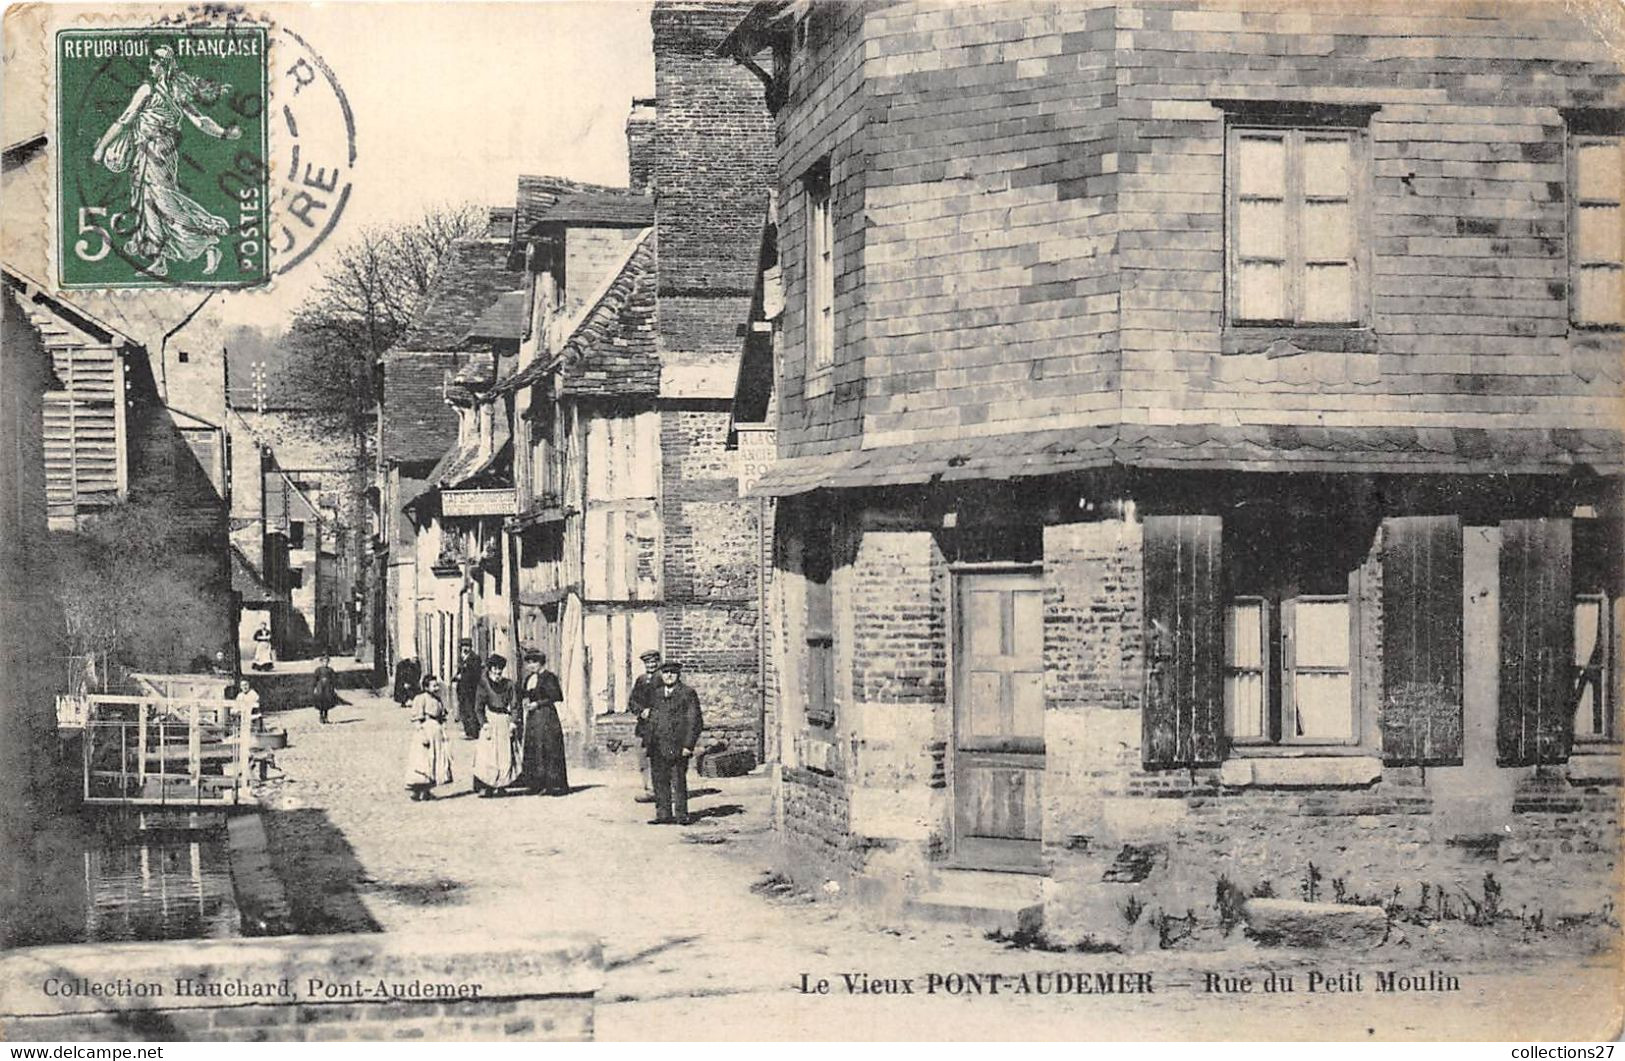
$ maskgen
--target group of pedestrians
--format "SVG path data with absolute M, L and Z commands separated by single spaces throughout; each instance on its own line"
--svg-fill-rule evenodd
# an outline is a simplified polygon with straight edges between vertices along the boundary
M 452 691 L 456 701 L 457 718 L 466 740 L 476 741 L 471 777 L 476 796 L 489 798 L 518 793 L 563 796 L 570 792 L 558 706 L 564 697 L 557 676 L 547 669 L 545 654 L 530 648 L 523 653 L 523 673 L 517 682 L 507 677 L 508 659 L 496 653 L 482 659 L 473 652 L 472 640 L 464 640 Z M 409 745 L 407 785 L 413 799 L 431 799 L 433 787 L 451 782 L 449 747 L 445 724 L 450 713 L 439 678 L 428 673 L 418 680 L 420 691 L 406 704 L 412 713 L 413 734 Z
M 477 796 L 490 798 L 519 793 L 561 796 L 570 794 L 563 733 L 558 711 L 564 697 L 558 676 L 546 667 L 546 655 L 532 648 L 523 652 L 523 671 L 517 682 L 507 677 L 508 659 L 494 653 L 482 659 L 465 638 L 452 684 L 457 720 L 465 740 L 475 741 L 471 783 Z M 636 678 L 626 708 L 637 717 L 635 732 L 643 744 L 644 801 L 654 802 L 657 814 L 650 824 L 688 824 L 687 771 L 703 726 L 698 696 L 681 679 L 682 665 L 650 650 L 641 656 L 647 673 Z M 433 789 L 453 781 L 446 724 L 451 715 L 442 683 L 434 674 L 419 674 L 416 660 L 403 660 L 397 667 L 395 697 L 411 711 L 412 731 L 408 746 L 406 786 L 413 801 L 433 799 Z M 403 697 L 403 684 L 416 686 L 416 692 Z

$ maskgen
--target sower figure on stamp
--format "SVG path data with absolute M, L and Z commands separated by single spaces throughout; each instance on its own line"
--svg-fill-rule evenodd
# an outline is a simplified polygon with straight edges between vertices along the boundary
M 170 261 L 190 262 L 204 255 L 204 275 L 213 275 L 221 262 L 220 239 L 230 231 L 229 221 L 208 211 L 180 189 L 179 171 L 183 122 L 189 123 L 207 135 L 220 140 L 238 140 L 242 134 L 238 126 L 223 127 L 198 109 L 201 104 L 217 102 L 230 87 L 180 70 L 172 47 L 158 46 L 148 64 L 149 78 L 138 86 L 128 105 L 93 147 L 92 160 L 115 173 L 130 172 L 129 216 L 132 223 L 127 249 L 132 256 L 149 262 L 148 271 L 155 276 L 167 276 Z
M 661 688 L 652 696 L 644 724 L 643 738 L 650 765 L 657 814 L 650 824 L 689 824 L 686 776 L 690 759 L 703 728 L 703 721 L 697 694 L 681 681 L 681 663 L 666 661 L 660 665 Z
M 476 705 L 476 695 L 480 684 L 482 662 L 474 652 L 472 639 L 464 638 L 460 641 L 461 658 L 454 676 L 454 685 L 458 718 L 467 740 L 478 739 L 483 722 Z
M 649 708 L 661 687 L 659 675 L 661 653 L 652 649 L 642 653 L 640 657 L 646 668 L 646 672 L 636 678 L 627 702 L 627 711 L 637 717 L 635 736 L 640 739 L 644 738 Z M 638 803 L 650 803 L 654 800 L 648 752 L 644 746 L 639 749 L 639 762 L 643 792 L 635 798 Z

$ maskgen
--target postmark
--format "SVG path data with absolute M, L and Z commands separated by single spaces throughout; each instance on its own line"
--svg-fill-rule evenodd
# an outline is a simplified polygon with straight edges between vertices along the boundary
M 270 279 L 269 46 L 267 26 L 234 22 L 217 26 L 190 25 L 108 29 L 64 29 L 56 35 L 58 180 L 56 215 L 59 279 L 66 288 L 198 286 L 253 287 Z

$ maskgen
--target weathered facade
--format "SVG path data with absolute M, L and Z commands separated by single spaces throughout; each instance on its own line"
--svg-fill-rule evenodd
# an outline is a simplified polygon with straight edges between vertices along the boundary
M 774 570 L 783 825 L 790 869 L 916 899 L 966 887 L 1040 906 L 1057 932 L 1106 936 L 1126 925 L 1123 909 L 1212 910 L 1218 882 L 1294 895 L 1316 873 L 1349 894 L 1413 899 L 1422 882 L 1477 892 L 1493 873 L 1510 907 L 1594 913 L 1611 897 L 1617 863 L 1620 585 L 1621 69 L 1589 28 L 1550 4 L 1361 4 L 1320 12 L 1258 2 L 1122 2 L 1093 5 L 757 4 L 727 45 L 763 77 L 776 112 L 784 308 L 776 385 L 778 459 L 757 490 L 779 499 Z
M 630 188 L 615 188 L 550 177 L 519 178 L 504 279 L 472 300 L 457 350 L 478 348 L 450 380 L 444 397 L 457 407 L 461 429 L 415 502 L 419 623 L 430 595 L 449 599 L 454 568 L 468 614 L 417 630 L 416 652 L 441 666 L 461 635 L 473 638 L 479 651 L 540 647 L 561 677 L 565 696 L 562 720 L 573 754 L 632 763 L 633 727 L 624 713 L 641 652 L 654 647 L 685 664 L 685 678 L 700 693 L 707 722 L 706 743 L 762 754 L 761 558 L 765 545 L 760 502 L 740 497 L 737 454 L 728 448 L 731 400 L 740 357 L 739 336 L 750 311 L 771 167 L 771 126 L 757 81 L 715 50 L 745 9 L 740 5 L 670 4 L 653 10 L 656 98 L 635 100 L 627 124 Z M 443 284 L 458 284 L 455 262 L 445 266 Z

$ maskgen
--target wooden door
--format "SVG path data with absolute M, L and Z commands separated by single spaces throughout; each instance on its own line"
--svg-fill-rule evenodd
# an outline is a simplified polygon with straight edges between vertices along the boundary
M 956 577 L 954 667 L 954 860 L 961 865 L 1017 869 L 1034 868 L 1040 863 L 1042 775 L 1045 763 L 1043 729 L 1043 628 L 1041 579 L 1036 571 L 961 574 Z

